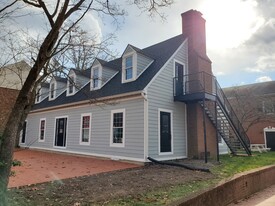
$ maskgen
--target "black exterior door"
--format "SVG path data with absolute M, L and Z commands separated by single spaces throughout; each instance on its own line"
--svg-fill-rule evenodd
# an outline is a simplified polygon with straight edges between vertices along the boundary
M 25 144 L 26 136 L 27 122 L 25 121 L 23 125 L 22 133 L 21 138 L 21 143 Z
M 175 70 L 176 86 L 176 95 L 182 95 L 183 93 L 183 86 L 184 88 L 183 77 L 184 73 L 183 69 L 183 65 L 180 64 L 176 62 L 175 65 Z
M 171 149 L 171 114 L 167 112 L 160 112 L 160 152 L 169 152 L 173 151 Z
M 55 146 L 64 147 L 66 146 L 66 132 L 67 122 L 67 118 L 58 118 L 57 120 L 56 118 L 56 123 L 55 140 Z
M 271 148 L 271 151 L 275 151 L 275 132 L 266 132 L 266 138 L 267 148 Z

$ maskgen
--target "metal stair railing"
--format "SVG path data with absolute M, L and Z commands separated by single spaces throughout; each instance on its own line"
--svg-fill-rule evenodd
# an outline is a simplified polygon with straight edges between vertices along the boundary
M 204 111 L 205 109 L 207 115 L 211 121 L 212 123 L 216 128 L 218 132 L 219 137 L 221 137 L 225 142 L 232 153 L 232 154 L 236 155 L 237 154 L 237 150 L 233 144 L 234 143 L 235 145 L 236 141 L 232 142 L 232 139 L 234 140 L 238 140 L 239 139 L 232 138 L 230 136 L 230 131 L 232 130 L 228 121 L 223 114 L 223 113 L 217 111 L 217 121 L 214 116 L 215 111 L 212 110 L 217 110 L 217 108 L 214 108 L 213 105 L 206 104 L 204 108 Z M 203 107 L 203 105 L 201 102 L 201 106 Z
M 224 114 L 227 118 L 230 124 L 231 124 L 234 131 L 237 135 L 240 141 L 240 142 L 248 155 L 251 155 L 250 145 L 250 141 L 245 131 L 244 130 L 242 125 L 234 111 L 226 96 L 225 95 L 217 81 L 216 79 L 216 89 L 217 93 L 216 94 L 217 102 Z

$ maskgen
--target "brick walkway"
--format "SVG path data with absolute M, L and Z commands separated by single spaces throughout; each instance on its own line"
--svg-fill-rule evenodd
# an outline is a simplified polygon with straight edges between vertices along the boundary
M 110 160 L 87 157 L 56 153 L 24 149 L 25 150 L 17 150 L 14 154 L 14 158 L 22 162 L 22 166 L 17 166 L 12 168 L 13 171 L 15 171 L 15 177 L 10 177 L 9 184 L 9 188 L 51 181 L 87 175 L 91 175 L 99 173 L 130 168 L 139 167 L 140 165 Z

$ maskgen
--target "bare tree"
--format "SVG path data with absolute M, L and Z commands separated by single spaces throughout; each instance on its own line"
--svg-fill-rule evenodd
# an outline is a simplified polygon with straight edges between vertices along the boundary
M 72 65 L 74 69 L 83 70 L 90 68 L 95 58 L 100 58 L 105 60 L 108 59 L 112 59 L 117 56 L 117 52 L 111 51 L 110 47 L 115 39 L 115 35 L 113 34 L 108 35 L 100 40 L 99 34 L 90 34 L 86 31 L 82 29 L 78 26 L 77 26 L 71 30 L 69 34 L 68 39 L 66 43 L 66 49 L 65 49 L 57 55 L 55 57 L 55 61 L 59 61 L 57 62 L 64 67 L 67 65 Z
M 32 67 L 26 80 L 18 96 L 13 109 L 9 117 L 5 128 L 0 138 L 0 202 L 2 205 L 6 205 L 6 194 L 8 179 L 10 172 L 15 142 L 17 136 L 24 121 L 34 102 L 36 88 L 38 84 L 46 78 L 49 74 L 47 67 L 52 57 L 62 52 L 68 48 L 70 38 L 66 38 L 72 30 L 83 18 L 88 12 L 98 13 L 102 15 L 108 15 L 114 18 L 124 15 L 125 11 L 119 5 L 108 0 L 58 0 L 51 2 L 52 1 L 34 0 L 14 0 L 0 8 L 2 18 L 2 22 L 5 21 L 5 13 L 16 10 L 19 8 L 31 8 L 43 14 L 48 24 L 48 30 L 46 34 L 39 42 L 38 52 L 32 54 L 31 58 L 33 62 Z M 153 0 L 149 1 L 141 0 L 132 0 L 131 2 L 151 13 L 156 13 L 160 7 L 163 7 L 172 4 L 173 0 Z
M 275 104 L 273 104 L 274 100 L 268 95 L 260 94 L 256 93 L 249 87 L 233 87 L 235 88 L 225 90 L 225 93 L 229 100 L 246 133 L 252 127 L 256 124 L 260 122 L 275 122 L 275 113 L 274 109 Z

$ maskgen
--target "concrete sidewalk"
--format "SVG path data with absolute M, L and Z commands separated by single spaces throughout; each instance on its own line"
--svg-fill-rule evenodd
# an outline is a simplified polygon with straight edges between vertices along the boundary
M 78 156 L 70 154 L 57 153 L 41 151 L 26 149 L 15 150 L 14 159 L 21 161 L 22 166 L 16 166 L 11 169 L 15 172 L 15 176 L 10 177 L 9 184 L 9 188 L 22 186 L 56 180 L 60 180 L 68 178 L 89 175 L 117 170 L 139 167 L 141 165 L 110 160 L 84 156 Z
M 275 195 L 271 197 L 256 205 L 257 206 L 275 206 Z

